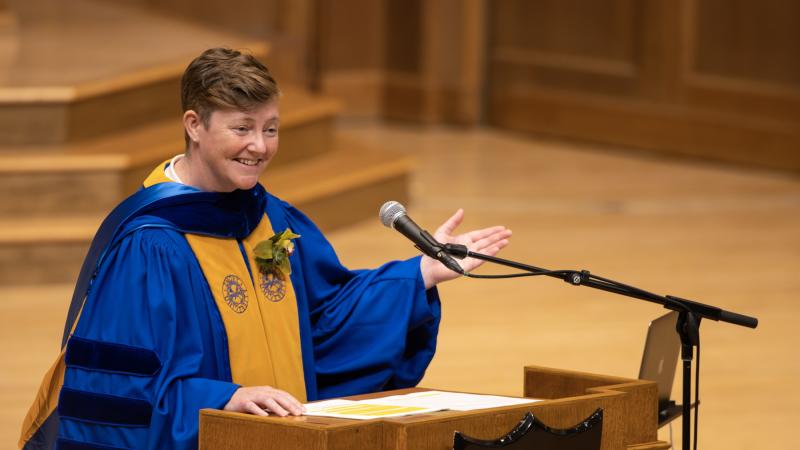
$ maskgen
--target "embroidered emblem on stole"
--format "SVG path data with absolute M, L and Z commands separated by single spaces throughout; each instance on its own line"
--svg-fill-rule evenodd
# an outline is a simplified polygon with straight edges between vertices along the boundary
M 279 302 L 284 299 L 286 292 L 286 283 L 285 276 L 278 268 L 266 269 L 262 268 L 259 272 L 260 278 L 260 286 L 266 299 L 272 302 Z
M 243 313 L 248 308 L 248 298 L 247 291 L 242 281 L 238 276 L 232 274 L 226 276 L 223 281 L 223 297 L 230 308 L 237 313 Z

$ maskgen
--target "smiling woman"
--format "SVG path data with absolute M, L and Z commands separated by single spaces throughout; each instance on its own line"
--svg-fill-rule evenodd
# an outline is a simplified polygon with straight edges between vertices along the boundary
M 236 189 L 252 189 L 256 184 L 261 174 L 278 150 L 278 127 L 279 123 L 278 102 L 276 98 L 247 111 L 229 110 L 218 110 L 211 113 L 206 124 L 194 110 L 187 110 L 183 115 L 184 126 L 190 141 L 185 157 L 177 160 L 175 166 L 176 174 L 184 183 L 206 191 L 219 192 L 230 192 Z
M 175 173 L 183 183 L 211 192 L 230 192 L 236 189 L 249 189 L 255 186 L 261 173 L 277 152 L 279 119 L 278 100 L 280 93 L 276 82 L 265 66 L 252 56 L 228 49 L 209 49 L 189 65 L 181 80 L 183 116 L 186 145 L 186 157 L 175 160 Z
M 155 167 L 140 189 L 111 212 L 95 237 L 77 283 L 65 328 L 63 351 L 47 375 L 23 425 L 20 447 L 85 449 L 108 448 L 196 448 L 199 409 L 212 408 L 262 415 L 300 415 L 304 401 L 414 386 L 421 379 L 434 353 L 440 318 L 437 284 L 458 276 L 429 257 L 389 262 L 374 270 L 351 271 L 341 265 L 332 247 L 314 224 L 300 211 L 270 194 L 257 180 L 278 150 L 279 89 L 266 67 L 251 56 L 229 49 L 208 49 L 191 63 L 181 81 L 186 152 Z M 502 226 L 453 235 L 464 214 L 459 209 L 434 235 L 439 241 L 466 244 L 471 250 L 494 255 L 507 244 L 511 233 Z M 286 251 L 263 264 L 265 243 Z M 467 271 L 477 266 L 480 261 L 466 259 L 462 264 Z

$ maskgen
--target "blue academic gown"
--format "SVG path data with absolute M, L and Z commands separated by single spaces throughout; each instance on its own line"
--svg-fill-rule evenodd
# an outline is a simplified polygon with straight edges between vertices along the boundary
M 67 342 L 65 377 L 57 411 L 47 428 L 58 431 L 58 449 L 148 448 L 196 448 L 199 416 L 201 408 L 223 408 L 239 385 L 232 383 L 225 327 L 196 257 L 183 235 L 185 232 L 242 239 L 254 229 L 265 210 L 275 231 L 289 228 L 301 236 L 290 259 L 300 323 L 302 357 L 307 398 L 313 400 L 414 386 L 419 382 L 434 354 L 440 317 L 440 304 L 436 289 L 425 290 L 419 267 L 419 258 L 388 263 L 374 270 L 351 271 L 342 266 L 330 244 L 314 224 L 296 208 L 266 192 L 259 184 L 255 189 L 227 194 L 205 193 L 167 182 L 140 191 L 119 208 L 128 208 L 117 222 L 105 227 L 106 241 L 89 253 L 98 262 L 85 265 L 81 278 L 89 292 L 71 338 Z M 80 306 L 73 304 L 66 328 L 70 328 Z M 48 429 L 29 442 L 48 442 Z M 80 282 L 74 299 L 80 299 Z

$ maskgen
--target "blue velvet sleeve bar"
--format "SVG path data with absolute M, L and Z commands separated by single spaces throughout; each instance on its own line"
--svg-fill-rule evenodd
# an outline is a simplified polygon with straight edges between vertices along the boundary
M 67 345 L 69 357 L 63 388 L 71 395 L 61 397 L 59 407 L 61 417 L 60 440 L 125 448 L 196 448 L 200 408 L 222 408 L 238 386 L 230 382 L 225 332 L 199 265 L 182 235 L 174 230 L 145 228 L 132 232 L 110 251 L 93 284 L 73 336 L 77 338 L 74 346 Z M 129 362 L 133 360 L 143 362 L 136 371 Z
M 298 307 L 305 307 L 307 324 L 314 368 L 317 398 L 322 399 L 413 386 L 419 382 L 434 355 L 441 311 L 438 293 L 435 288 L 426 291 L 420 271 L 420 258 L 391 262 L 373 270 L 350 271 L 342 265 L 328 241 L 306 216 L 286 203 L 271 197 L 267 203 L 273 228 L 278 231 L 288 227 L 302 236 L 296 243 L 296 250 L 291 258 L 293 270 L 292 279 L 298 298 Z M 304 354 L 307 372 L 309 362 Z

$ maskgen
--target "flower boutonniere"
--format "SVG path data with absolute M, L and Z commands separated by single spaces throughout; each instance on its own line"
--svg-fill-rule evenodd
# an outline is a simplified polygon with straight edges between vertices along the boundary
M 292 240 L 300 237 L 300 235 L 294 233 L 288 228 L 282 232 L 274 235 L 268 239 L 260 242 L 255 246 L 254 251 L 256 262 L 261 270 L 267 273 L 274 272 L 276 268 L 285 276 L 291 275 L 291 267 L 289 261 L 289 257 L 294 250 L 294 244 Z

